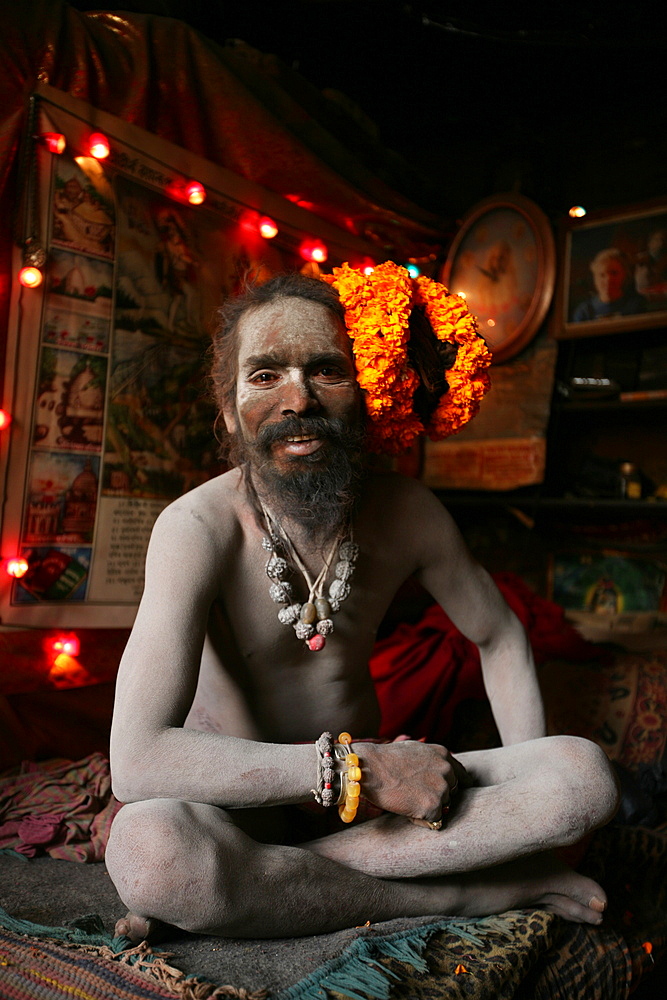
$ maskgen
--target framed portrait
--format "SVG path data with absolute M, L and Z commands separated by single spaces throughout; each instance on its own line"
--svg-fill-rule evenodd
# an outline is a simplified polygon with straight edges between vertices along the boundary
M 486 198 L 473 207 L 464 219 L 443 266 L 440 279 L 451 291 L 464 296 L 471 311 L 477 317 L 481 333 L 492 351 L 494 364 L 504 362 L 518 354 L 534 337 L 544 320 L 552 300 L 555 283 L 555 244 L 550 223 L 540 208 L 527 198 L 512 192 Z
M 659 203 L 652 203 L 620 210 L 599 212 L 567 223 L 562 236 L 562 279 L 559 290 L 555 335 L 560 338 L 582 337 L 656 327 L 667 324 L 667 199 Z

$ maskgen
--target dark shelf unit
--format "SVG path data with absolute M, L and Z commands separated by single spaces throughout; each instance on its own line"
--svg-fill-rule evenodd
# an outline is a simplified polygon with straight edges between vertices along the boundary
M 557 552 L 614 550 L 664 556 L 667 540 L 667 499 L 625 499 L 615 487 L 621 462 L 632 461 L 645 473 L 644 482 L 655 487 L 667 481 L 667 434 L 664 430 L 667 399 L 658 397 L 621 400 L 617 395 L 605 398 L 564 398 L 558 387 L 573 377 L 608 378 L 617 382 L 620 392 L 642 392 L 662 389 L 660 374 L 651 382 L 642 368 L 643 343 L 653 351 L 667 349 L 667 329 L 573 339 L 560 342 L 555 387 L 548 430 L 546 475 L 544 484 L 503 492 L 436 490 L 436 494 L 457 523 L 474 555 L 492 572 L 514 572 L 545 596 L 551 596 L 553 558 Z M 599 461 L 600 477 L 596 476 L 595 460 Z
M 663 394 L 667 386 L 667 328 L 650 328 L 560 341 L 547 445 L 547 473 L 543 493 L 547 497 L 574 497 L 577 504 L 587 500 L 609 513 L 613 508 L 616 481 L 620 492 L 620 465 L 625 462 L 633 463 L 640 470 L 644 497 L 649 496 L 658 485 L 667 483 L 667 434 L 664 430 L 667 401 Z M 622 399 L 617 395 L 598 399 L 591 393 L 567 398 L 563 395 L 577 378 L 606 379 L 616 384 L 618 393 L 642 393 L 635 399 Z M 667 507 L 641 499 L 633 510 L 639 515 L 665 515 Z M 630 501 L 618 498 L 619 510 L 629 510 Z
M 645 398 L 647 399 L 624 400 L 617 399 L 599 400 L 578 400 L 572 399 L 555 403 L 563 416 L 576 413 L 591 411 L 600 412 L 614 412 L 625 411 L 630 415 L 633 411 L 656 410 L 667 408 L 667 398 Z
M 535 510 L 563 512 L 603 511 L 607 513 L 626 514 L 631 517 L 658 516 L 667 516 L 667 501 L 657 500 L 637 500 L 596 497 L 558 497 L 517 493 L 495 493 L 484 494 L 475 492 L 434 490 L 445 507 L 525 508 Z

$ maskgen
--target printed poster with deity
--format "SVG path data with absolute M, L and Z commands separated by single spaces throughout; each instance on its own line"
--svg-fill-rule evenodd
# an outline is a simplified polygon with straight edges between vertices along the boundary
M 15 278 L 22 261 L 17 251 L 3 408 L 13 414 L 2 517 L 2 558 L 17 556 L 27 561 L 27 572 L 17 580 L 0 574 L 0 619 L 4 624 L 76 626 L 126 626 L 132 623 L 143 588 L 143 565 L 152 526 L 160 511 L 174 499 L 221 471 L 213 429 L 215 412 L 207 390 L 206 363 L 216 309 L 249 271 L 269 273 L 296 266 L 300 227 L 315 223 L 305 211 L 142 131 L 45 86 L 38 102 L 39 131 L 58 131 L 67 137 L 67 150 L 55 156 L 36 146 L 36 196 L 39 209 L 39 238 L 47 252 L 43 284 L 37 289 L 23 288 Z M 280 219 L 282 238 L 265 242 L 245 221 L 251 200 Z M 92 121 L 111 138 L 111 155 L 102 162 L 80 153 Z M 207 199 L 196 207 L 174 195 L 183 179 L 194 175 L 206 185 Z M 339 259 L 348 252 L 340 245 Z

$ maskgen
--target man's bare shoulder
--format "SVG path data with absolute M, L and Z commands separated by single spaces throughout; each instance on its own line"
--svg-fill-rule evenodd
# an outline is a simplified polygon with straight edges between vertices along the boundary
M 157 519 L 154 531 L 155 534 L 169 533 L 174 531 L 199 534 L 205 533 L 221 542 L 231 539 L 237 535 L 241 523 L 247 518 L 249 510 L 242 476 L 239 469 L 233 469 L 198 486 L 175 500 L 164 509 Z
M 382 473 L 368 477 L 362 497 L 357 520 L 360 541 L 367 540 L 371 546 L 389 547 L 396 557 L 401 557 L 408 563 L 410 572 L 418 572 L 433 563 L 446 561 L 459 552 L 463 543 L 455 522 L 440 501 L 430 489 L 417 480 L 394 473 Z
M 391 518 L 404 516 L 408 514 L 417 514 L 421 517 L 432 517 L 449 520 L 449 516 L 441 503 L 431 490 L 418 480 L 391 471 L 372 473 L 366 478 L 362 495 L 362 508 L 372 510 L 381 515 L 383 511 Z

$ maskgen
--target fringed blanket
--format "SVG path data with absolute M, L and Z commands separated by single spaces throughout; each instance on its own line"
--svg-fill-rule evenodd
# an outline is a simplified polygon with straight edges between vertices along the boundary
M 155 952 L 148 945 L 131 946 L 127 938 L 111 938 L 94 916 L 85 918 L 79 927 L 63 928 L 42 926 L 26 921 L 14 920 L 0 908 L 0 996 L 5 1000 L 79 1000 L 216 1000 L 265 1000 L 266 990 L 251 993 L 228 985 L 218 986 L 196 977 L 188 977 L 167 962 L 168 954 Z

